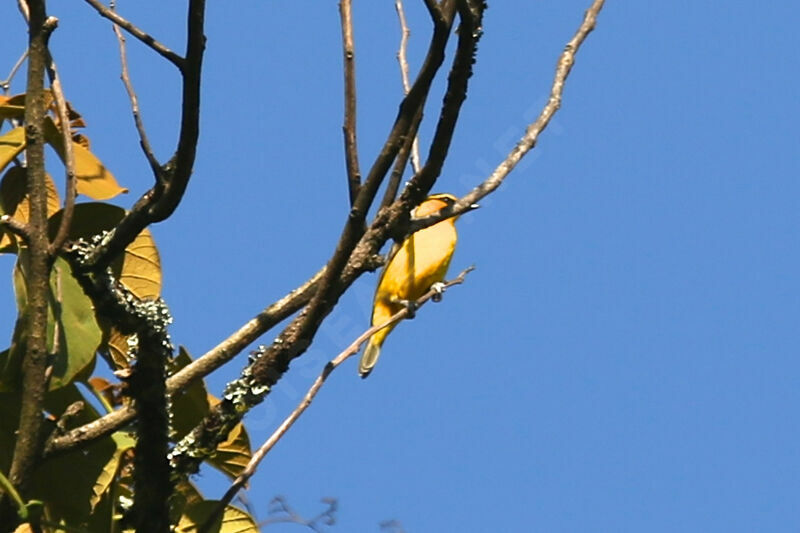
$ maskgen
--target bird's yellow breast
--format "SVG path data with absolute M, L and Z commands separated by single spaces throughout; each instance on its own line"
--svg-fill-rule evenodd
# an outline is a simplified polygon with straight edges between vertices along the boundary
M 400 299 L 412 301 L 422 296 L 432 284 L 444 279 L 453 254 L 457 239 L 457 233 L 452 219 L 448 219 L 417 232 L 406 239 L 388 264 L 376 292 L 376 302 Z

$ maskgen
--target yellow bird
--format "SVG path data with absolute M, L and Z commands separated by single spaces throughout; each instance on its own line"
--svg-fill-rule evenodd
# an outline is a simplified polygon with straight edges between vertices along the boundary
M 372 326 L 386 322 L 393 315 L 422 296 L 436 283 L 444 280 L 457 240 L 457 234 L 454 223 L 457 217 L 451 217 L 419 231 L 407 237 L 399 247 L 395 246 L 380 277 L 375 295 L 371 322 Z M 394 326 L 389 326 L 373 334 L 361 358 L 358 371 L 361 377 L 365 378 L 370 374 L 378 359 L 383 342 Z M 451 194 L 437 194 L 427 197 L 413 212 L 415 218 L 425 217 L 455 203 L 457 199 Z M 477 203 L 470 208 L 478 208 Z

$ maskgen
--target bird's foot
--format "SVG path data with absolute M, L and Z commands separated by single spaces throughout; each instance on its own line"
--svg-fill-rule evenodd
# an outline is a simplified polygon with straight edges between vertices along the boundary
M 446 287 L 443 282 L 436 282 L 430 287 L 434 292 L 431 299 L 435 302 L 440 302 Z
M 407 311 L 406 319 L 411 319 L 415 318 L 417 309 L 417 305 L 415 301 L 398 298 L 392 298 L 392 303 L 396 303 L 405 307 Z

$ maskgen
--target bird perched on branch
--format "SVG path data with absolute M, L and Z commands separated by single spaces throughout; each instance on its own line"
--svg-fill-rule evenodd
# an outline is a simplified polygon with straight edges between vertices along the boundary
M 374 299 L 371 322 L 372 326 L 384 323 L 393 315 L 405 307 L 409 306 L 423 295 L 436 283 L 444 280 L 457 240 L 455 221 L 458 217 L 451 217 L 409 235 L 399 246 L 395 245 L 379 280 Z M 365 378 L 370 374 L 378 359 L 383 342 L 394 326 L 390 326 L 373 333 L 361 358 L 358 371 L 361 377 Z M 457 199 L 451 194 L 435 194 L 428 197 L 415 209 L 413 214 L 415 218 L 422 218 L 454 204 Z M 479 207 L 475 203 L 470 209 Z

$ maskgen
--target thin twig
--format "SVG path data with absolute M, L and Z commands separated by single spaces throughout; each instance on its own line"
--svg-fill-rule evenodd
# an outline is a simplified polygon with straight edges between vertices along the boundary
M 409 68 L 407 60 L 407 48 L 410 35 L 410 30 L 407 24 L 403 6 L 402 0 L 395 0 L 395 6 L 401 28 L 401 39 L 397 56 L 398 61 L 401 73 L 401 77 L 404 93 L 407 95 L 410 89 L 409 72 Z M 412 169 L 415 175 L 420 169 L 420 158 L 417 134 L 414 134 L 412 142 L 410 157 Z
M 355 204 L 361 182 L 361 176 L 358 158 L 356 128 L 356 90 L 355 67 L 355 48 L 354 44 L 351 0 L 340 0 L 339 7 L 341 19 L 343 50 L 345 111 L 343 129 L 349 196 L 351 207 Z
M 201 529 L 200 533 L 206 531 L 240 490 L 254 474 L 259 464 L 280 439 L 284 436 L 296 421 L 308 408 L 330 374 L 348 358 L 358 353 L 363 343 L 367 341 L 374 333 L 391 326 L 407 317 L 410 311 L 410 307 L 404 307 L 383 323 L 370 327 L 364 332 L 348 347 L 327 363 L 300 403 L 253 455 L 246 466 L 233 482 L 219 502 L 215 510 Z M 432 288 L 414 303 L 414 308 L 419 309 L 429 300 L 441 294 L 441 288 L 436 289 Z M 475 268 L 470 266 L 452 280 L 445 282 L 444 289 L 463 283 L 467 274 Z
M 112 27 L 119 44 L 121 68 L 121 77 L 129 97 L 131 109 L 140 141 L 140 145 L 147 160 L 150 165 L 155 177 L 158 179 L 161 175 L 161 166 L 154 154 L 145 130 L 138 103 L 138 99 L 131 81 L 129 74 L 126 47 L 126 40 L 118 24 L 114 23 Z
M 496 168 L 488 178 L 459 200 L 454 205 L 422 219 L 412 220 L 410 228 L 412 232 L 432 225 L 443 219 L 458 215 L 469 210 L 472 205 L 498 188 L 523 157 L 535 146 L 539 136 L 546 128 L 560 107 L 566 80 L 575 61 L 576 54 L 590 32 L 594 29 L 598 15 L 604 4 L 604 0 L 595 0 L 587 11 L 581 24 L 574 36 L 567 44 L 558 61 L 549 99 L 539 115 L 528 127 L 524 135 L 503 161 Z
M 5 80 L 0 81 L 0 88 L 6 93 L 8 93 L 10 89 L 10 85 L 14 77 L 27 57 L 28 53 L 27 48 L 14 65 L 11 70 L 8 76 Z
M 99 0 L 84 0 L 89 4 L 103 17 L 122 27 L 129 33 L 172 63 L 181 71 L 185 68 L 186 60 L 182 57 L 172 51 L 167 47 L 129 21 L 120 16 L 119 14 L 103 5 Z
M 56 66 L 51 54 L 48 49 L 48 58 L 47 70 L 60 124 L 65 156 L 65 197 L 62 217 L 54 240 L 50 243 L 49 252 L 51 257 L 56 255 L 60 250 L 68 236 L 73 216 L 77 191 L 77 182 L 72 135 L 67 105 Z

